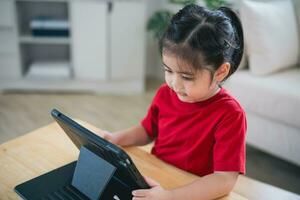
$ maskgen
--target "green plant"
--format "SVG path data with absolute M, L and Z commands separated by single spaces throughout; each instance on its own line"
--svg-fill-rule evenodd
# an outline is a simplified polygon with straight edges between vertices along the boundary
M 196 0 L 169 0 L 170 3 L 179 4 L 185 5 L 189 4 L 193 4 L 196 3 Z
M 153 35 L 156 40 L 159 40 L 164 32 L 170 21 L 174 13 L 168 10 L 159 10 L 154 13 L 149 19 L 147 23 L 147 31 L 153 32 Z M 206 6 L 210 9 L 215 9 L 221 6 L 226 5 L 227 5 L 226 0 L 204 0 Z M 196 3 L 197 0 L 169 0 L 169 3 L 183 5 L 183 6 L 189 4 Z
M 216 9 L 220 7 L 221 6 L 228 5 L 226 1 L 227 0 L 204 0 L 204 1 L 206 5 L 209 9 Z
M 156 11 L 150 18 L 148 21 L 147 25 L 147 29 L 148 31 L 153 32 L 154 36 L 155 39 L 159 40 L 164 32 L 173 14 L 173 13 L 169 12 L 171 11 L 165 10 L 159 10 L 161 11 Z

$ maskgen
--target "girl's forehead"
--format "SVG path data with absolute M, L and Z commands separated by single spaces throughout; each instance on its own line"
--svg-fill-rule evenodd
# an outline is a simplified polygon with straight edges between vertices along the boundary
M 162 54 L 162 56 L 163 64 L 172 69 L 175 70 L 183 71 L 191 73 L 195 73 L 196 70 L 193 68 L 192 64 L 177 56 L 172 54 Z

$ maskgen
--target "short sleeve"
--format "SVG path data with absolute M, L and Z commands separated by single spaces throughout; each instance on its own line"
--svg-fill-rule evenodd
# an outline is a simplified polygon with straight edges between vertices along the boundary
M 157 136 L 158 132 L 158 112 L 159 114 L 158 102 L 160 97 L 160 93 L 162 89 L 162 86 L 157 92 L 155 96 L 152 101 L 151 105 L 149 106 L 147 114 L 141 122 L 141 124 L 145 129 L 148 135 L 151 139 L 153 139 Z
M 247 125 L 246 121 L 246 117 L 244 111 L 240 110 L 236 110 L 225 116 L 223 120 L 219 123 L 216 129 L 215 136 L 215 142 L 213 150 L 213 159 L 214 171 L 235 171 L 239 172 L 243 174 L 245 173 L 245 142 Z

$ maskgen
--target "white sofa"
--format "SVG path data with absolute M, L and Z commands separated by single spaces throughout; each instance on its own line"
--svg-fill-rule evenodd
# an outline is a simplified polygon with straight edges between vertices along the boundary
M 291 162 L 300 166 L 300 65 L 298 65 L 266 75 L 258 75 L 251 71 L 251 62 L 249 65 L 250 68 L 239 70 L 225 83 L 225 87 L 238 99 L 246 111 L 248 120 L 247 143 L 264 151 L 283 159 Z M 300 38 L 300 0 L 294 0 L 294 7 L 296 11 L 298 28 Z
M 225 87 L 238 99 L 246 111 L 248 123 L 247 139 L 247 143 L 267 152 L 296 164 L 300 165 L 300 67 L 264 77 L 257 76 L 250 73 L 249 70 L 240 70 L 228 81 Z

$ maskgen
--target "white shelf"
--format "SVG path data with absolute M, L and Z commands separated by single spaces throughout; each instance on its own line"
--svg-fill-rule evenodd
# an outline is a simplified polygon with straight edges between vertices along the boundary
M 19 41 L 20 43 L 25 44 L 63 44 L 67 45 L 70 44 L 70 38 L 68 37 L 42 37 L 27 35 L 23 35 L 25 36 L 20 36 Z
M 40 79 L 38 80 L 45 79 L 68 79 L 71 77 L 70 68 L 71 70 L 70 63 L 67 61 L 35 61 L 30 64 L 27 72 L 25 78 L 34 79 Z
M 144 88 L 144 40 L 145 32 L 144 28 L 145 0 L 137 0 L 111 1 L 105 0 L 0 0 L 0 47 L 0 91 L 6 90 L 77 91 L 89 91 L 111 93 L 127 93 L 142 92 Z M 32 34 L 32 30 L 38 31 L 41 29 L 31 26 L 32 19 L 44 19 L 43 17 L 51 19 L 67 21 L 69 36 L 36 36 Z M 57 62 L 65 61 L 67 67 L 58 67 Z M 128 34 L 118 35 L 125 28 Z M 43 32 L 35 32 L 35 34 L 43 34 Z

